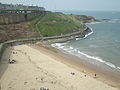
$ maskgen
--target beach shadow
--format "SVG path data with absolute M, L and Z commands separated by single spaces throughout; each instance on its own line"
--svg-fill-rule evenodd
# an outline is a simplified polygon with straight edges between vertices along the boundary
M 9 63 L 10 65 L 9 60 L 10 59 L 12 52 L 12 47 L 9 47 L 5 48 L 0 61 L 0 80 L 4 74 L 4 73 L 8 67 Z

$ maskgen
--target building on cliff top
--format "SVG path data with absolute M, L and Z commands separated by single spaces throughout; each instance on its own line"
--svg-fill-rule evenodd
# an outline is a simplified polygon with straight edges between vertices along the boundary
M 32 6 L 26 6 L 22 4 L 15 4 L 17 5 L 9 4 L 4 4 L 0 3 L 0 10 L 36 10 L 45 11 L 45 8 L 44 7 Z

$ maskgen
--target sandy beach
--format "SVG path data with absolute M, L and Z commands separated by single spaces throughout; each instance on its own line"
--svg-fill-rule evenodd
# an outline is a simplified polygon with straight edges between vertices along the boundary
M 5 51 L 2 58 L 0 65 L 0 90 L 120 90 L 120 89 L 109 85 L 96 79 L 97 77 L 97 75 L 90 76 L 85 73 L 86 71 L 87 70 L 83 69 L 81 71 L 74 68 L 64 63 L 64 60 L 66 60 L 66 58 L 64 58 L 56 54 L 58 53 L 54 51 L 50 55 L 50 50 L 41 46 L 40 45 L 38 49 L 38 46 L 32 45 L 17 45 L 19 46 L 8 47 Z M 14 61 L 16 62 L 9 64 L 8 62 L 13 60 Z

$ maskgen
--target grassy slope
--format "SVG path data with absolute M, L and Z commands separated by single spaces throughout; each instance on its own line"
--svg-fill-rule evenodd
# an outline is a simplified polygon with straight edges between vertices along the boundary
M 54 36 L 63 34 L 71 32 L 74 30 L 78 30 L 84 26 L 82 25 L 80 20 L 77 20 L 74 16 L 70 15 L 68 15 L 60 13 L 54 13 L 50 12 L 46 14 L 41 20 L 41 22 L 38 26 L 40 31 L 43 36 Z
M 37 31 L 36 30 L 35 24 L 41 19 L 41 23 L 38 26 L 40 31 L 43 36 L 53 36 L 69 33 L 73 32 L 73 31 L 81 29 L 84 25 L 80 23 L 82 22 L 80 21 L 84 22 L 82 21 L 80 16 L 76 18 L 75 15 L 68 15 L 60 13 L 54 13 L 50 12 L 48 13 L 44 16 L 44 14 L 42 14 L 32 20 L 28 22 L 24 22 L 17 24 L 1 25 L 0 26 L 0 40 L 9 40 L 19 38 L 37 37 L 39 37 L 39 35 Z
M 36 30 L 35 24 L 41 19 L 43 15 L 40 15 L 36 17 L 31 21 L 30 22 L 29 27 L 31 28 L 33 32 L 37 32 Z M 38 33 L 36 33 L 36 36 L 39 36 Z

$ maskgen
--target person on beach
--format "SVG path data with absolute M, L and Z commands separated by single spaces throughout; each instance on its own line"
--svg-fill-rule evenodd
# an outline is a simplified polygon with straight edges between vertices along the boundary
M 93 75 L 96 77 L 97 75 L 98 74 Z
M 8 63 L 10 64 L 14 64 L 16 61 L 14 59 L 12 60 L 9 59 Z

